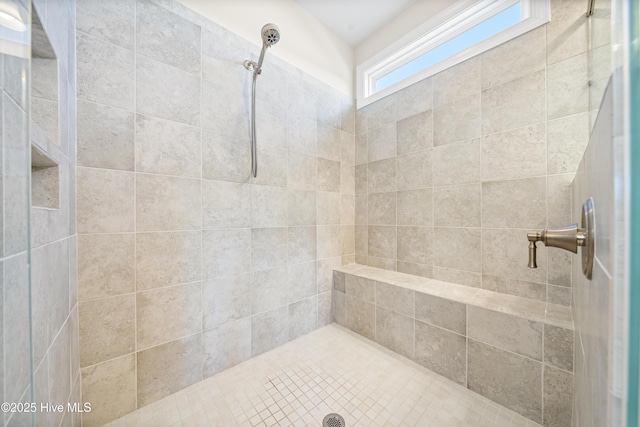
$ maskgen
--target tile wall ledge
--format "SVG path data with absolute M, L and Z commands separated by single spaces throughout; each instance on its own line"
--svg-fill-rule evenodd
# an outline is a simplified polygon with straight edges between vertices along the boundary
M 468 286 L 446 282 L 358 264 L 351 264 L 333 268 L 336 271 L 377 281 L 462 303 L 504 313 L 547 324 L 573 330 L 573 321 L 570 307 L 563 306 Z

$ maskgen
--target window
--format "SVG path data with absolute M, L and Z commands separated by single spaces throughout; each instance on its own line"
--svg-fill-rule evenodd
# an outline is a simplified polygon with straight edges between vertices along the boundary
M 394 44 L 357 67 L 357 104 L 359 108 L 406 87 L 507 41 L 548 22 L 549 18 L 549 0 L 468 0 L 459 2 Z

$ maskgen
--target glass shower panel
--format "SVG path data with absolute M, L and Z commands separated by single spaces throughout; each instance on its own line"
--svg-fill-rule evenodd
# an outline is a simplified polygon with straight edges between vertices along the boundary
M 2 425 L 33 425 L 33 415 L 19 406 L 33 401 L 33 375 L 31 331 L 30 276 L 30 154 L 29 131 L 29 91 L 31 43 L 30 24 L 30 3 L 26 0 L 9 0 L 0 2 L 0 108 L 1 114 L 0 131 L 0 229 L 2 233 L 2 244 L 0 248 L 0 284 L 2 288 L 1 323 L 2 338 L 0 348 L 2 359 L 0 374 L 2 385 L 0 402 L 8 402 L 9 406 L 2 411 Z

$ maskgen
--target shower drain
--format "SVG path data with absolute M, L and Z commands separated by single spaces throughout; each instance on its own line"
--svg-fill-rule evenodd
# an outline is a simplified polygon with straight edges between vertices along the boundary
M 345 422 L 344 418 L 340 415 L 335 413 L 331 413 L 324 417 L 322 426 L 325 427 L 345 427 Z

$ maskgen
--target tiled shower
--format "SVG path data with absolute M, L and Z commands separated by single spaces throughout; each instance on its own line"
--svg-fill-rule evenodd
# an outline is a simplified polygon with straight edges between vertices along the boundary
M 527 268 L 527 231 L 577 222 L 576 176 L 594 128 L 602 129 L 600 103 L 611 76 L 611 4 L 601 0 L 592 18 L 585 17 L 583 0 L 551 0 L 551 22 L 360 109 L 350 96 L 268 52 L 257 90 L 259 176 L 250 177 L 249 117 L 251 76 L 241 62 L 256 58 L 259 47 L 174 0 L 32 0 L 14 0 L 31 15 L 31 34 L 21 41 L 24 51 L 2 51 L 3 249 L 0 265 L 3 290 L 3 401 L 64 404 L 64 411 L 5 413 L 5 426 L 99 426 L 122 419 L 121 425 L 216 425 L 212 419 L 164 414 L 145 424 L 144 408 L 172 407 L 174 396 L 219 395 L 233 382 L 245 381 L 275 399 L 275 388 L 293 406 L 277 381 L 319 384 L 311 393 L 336 381 L 349 392 L 321 399 L 303 413 L 265 412 L 239 397 L 246 423 L 231 408 L 228 423 L 242 425 L 320 425 L 319 410 L 338 406 L 352 425 L 488 425 L 601 426 L 602 414 L 585 402 L 604 396 L 591 389 L 593 371 L 606 391 L 607 362 L 583 351 L 587 341 L 594 353 L 606 351 L 608 343 L 586 334 L 585 308 L 591 303 L 579 287 L 579 258 L 559 249 L 538 246 L 538 269 Z M 347 361 L 371 369 L 397 369 L 404 381 L 431 385 L 422 392 L 459 396 L 435 401 L 450 411 L 470 411 L 464 419 L 447 417 L 439 408 L 426 418 L 429 402 L 400 419 L 374 400 L 376 387 L 348 378 L 349 365 L 327 350 L 331 342 L 341 343 Z M 496 361 L 508 361 L 527 383 L 515 393 L 497 383 Z M 277 371 L 263 391 L 261 379 L 271 363 Z M 90 402 L 91 411 L 74 411 L 67 403 Z M 419 407 L 392 377 L 389 383 L 409 402 Z M 377 380 L 360 366 L 357 379 Z

